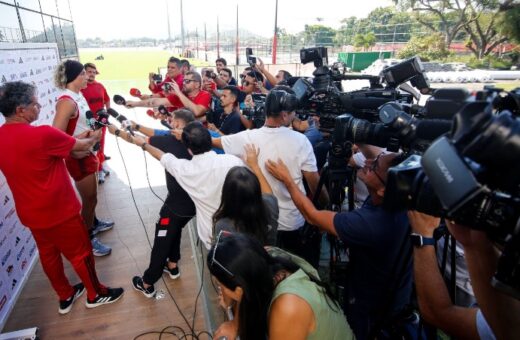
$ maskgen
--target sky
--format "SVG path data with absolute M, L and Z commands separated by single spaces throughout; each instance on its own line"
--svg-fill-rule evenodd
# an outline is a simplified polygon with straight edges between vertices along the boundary
M 105 40 L 138 37 L 168 38 L 167 13 L 169 17 L 172 37 L 180 35 L 180 0 L 145 0 L 141 1 L 129 0 L 70 0 L 72 16 L 74 21 L 77 38 L 82 39 L 99 37 Z M 183 7 L 185 31 L 194 31 L 198 29 L 199 35 L 202 35 L 206 23 L 208 34 L 216 31 L 218 17 L 221 32 L 228 30 L 235 30 L 237 3 L 239 12 L 239 27 L 261 36 L 270 37 L 274 31 L 274 17 L 276 0 L 249 1 L 227 0 L 183 0 Z M 278 27 L 286 29 L 290 33 L 302 32 L 305 24 L 322 24 L 336 28 L 340 26 L 341 19 L 353 16 L 362 18 L 375 8 L 395 5 L 390 0 L 278 0 Z M 318 23 L 317 18 L 324 19 Z

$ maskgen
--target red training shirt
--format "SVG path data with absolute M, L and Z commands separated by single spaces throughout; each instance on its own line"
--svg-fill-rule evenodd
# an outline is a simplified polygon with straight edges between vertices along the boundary
M 63 159 L 68 156 L 75 143 L 75 139 L 60 130 L 46 125 L 37 127 L 25 123 L 0 125 L 0 134 L 2 138 L 0 145 L 0 169 L 3 173 L 13 194 L 16 209 L 21 222 L 26 226 L 33 229 L 43 229 L 55 226 L 71 218 L 79 213 L 81 206 L 72 186 L 70 178 Z
M 202 107 L 209 108 L 210 106 L 211 100 L 212 98 L 210 93 L 206 91 L 202 90 L 200 91 L 199 91 L 197 95 L 193 97 L 188 96 L 188 97 L 194 104 L 204 106 Z M 183 108 L 185 106 L 184 105 L 177 95 L 173 94 L 172 94 L 168 96 L 167 97 L 168 100 L 175 109 Z
M 91 83 L 89 81 L 86 88 L 81 90 L 82 93 L 85 98 L 86 99 L 90 109 L 93 113 L 96 119 L 97 118 L 96 114 L 99 110 L 104 108 L 106 103 L 110 103 L 110 99 L 107 92 L 105 88 L 101 83 L 95 81 Z

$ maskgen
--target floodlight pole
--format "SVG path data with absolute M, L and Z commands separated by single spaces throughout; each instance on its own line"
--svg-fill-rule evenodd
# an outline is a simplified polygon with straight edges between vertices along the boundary
M 168 42 L 170 45 L 171 41 L 171 30 L 169 16 L 169 11 L 168 0 L 165 0 L 166 6 L 167 25 L 168 33 Z
M 278 4 L 278 0 L 276 0 L 275 10 L 275 14 L 274 33 L 273 39 L 272 54 L 272 64 L 276 64 L 277 52 L 277 24 Z
M 239 63 L 239 8 L 237 3 L 236 20 L 236 64 L 238 67 Z
M 181 45 L 182 53 L 180 54 L 184 53 L 185 47 L 185 37 L 184 28 L 183 9 L 183 0 L 180 0 L 180 8 L 181 26 Z
M 217 15 L 217 58 L 220 58 L 220 43 L 219 26 L 219 18 Z

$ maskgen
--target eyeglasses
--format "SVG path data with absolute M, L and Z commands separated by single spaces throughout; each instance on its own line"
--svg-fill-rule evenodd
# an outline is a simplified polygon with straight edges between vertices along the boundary
M 234 277 L 234 274 L 232 273 L 219 262 L 217 261 L 215 257 L 222 235 L 226 236 L 231 234 L 229 232 L 222 230 L 221 230 L 218 235 L 216 241 L 213 251 L 212 259 L 210 265 L 213 266 L 213 264 L 219 265 L 218 266 L 232 277 Z
M 185 84 L 187 84 L 191 82 L 197 82 L 197 80 L 189 79 L 184 79 L 183 82 Z
M 25 108 L 32 106 L 37 107 L 39 109 L 43 106 L 39 103 L 37 102 L 33 102 L 24 106 L 27 107 Z
M 244 81 L 243 82 L 244 87 L 245 86 L 254 85 L 254 83 L 247 80 L 246 80 Z
M 374 173 L 374 174 L 382 184 L 386 186 L 386 183 L 382 178 L 377 172 L 378 166 L 378 162 L 380 158 L 384 153 L 385 152 L 381 152 L 373 161 L 369 168 L 370 171 Z

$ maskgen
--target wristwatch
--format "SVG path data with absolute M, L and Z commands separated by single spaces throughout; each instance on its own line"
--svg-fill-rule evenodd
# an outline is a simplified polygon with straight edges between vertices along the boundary
M 420 248 L 427 245 L 431 245 L 431 246 L 435 245 L 435 239 L 430 237 L 425 237 L 419 234 L 415 233 L 411 233 L 410 236 L 412 244 L 416 247 Z

